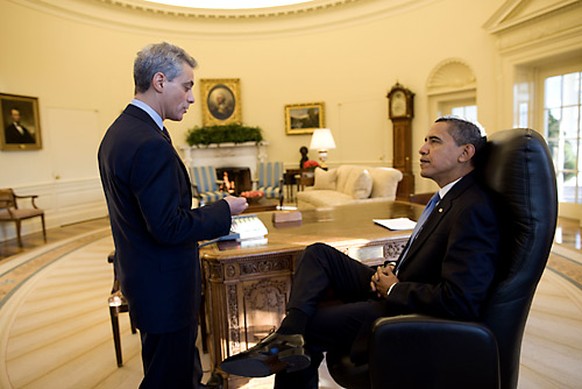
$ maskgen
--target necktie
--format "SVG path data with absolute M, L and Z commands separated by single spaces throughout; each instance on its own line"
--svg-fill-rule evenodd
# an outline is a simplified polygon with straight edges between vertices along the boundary
M 171 145 L 172 143 L 172 141 L 168 131 L 164 126 L 162 130 L 163 131 L 161 131 L 163 135 L 167 140 Z
M 411 246 L 413 242 L 416 238 L 419 233 L 422 229 L 423 225 L 426 221 L 434 209 L 436 205 L 440 200 L 440 196 L 438 190 L 429 201 L 426 206 L 417 222 L 409 240 L 409 243 L 398 264 L 396 268 L 396 272 L 398 271 L 401 265 L 404 261 Z

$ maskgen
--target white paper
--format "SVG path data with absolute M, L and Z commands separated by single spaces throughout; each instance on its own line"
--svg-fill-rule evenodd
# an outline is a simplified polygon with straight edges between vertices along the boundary
M 411 230 L 416 226 L 416 222 L 408 218 L 396 218 L 392 219 L 373 219 L 374 223 L 378 224 L 382 226 L 391 230 Z

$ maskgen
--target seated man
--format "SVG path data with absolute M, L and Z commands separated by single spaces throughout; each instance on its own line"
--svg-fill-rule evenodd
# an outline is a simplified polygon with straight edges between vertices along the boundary
M 367 342 L 373 322 L 380 317 L 416 313 L 460 320 L 479 320 L 483 305 L 495 276 L 501 237 L 496 208 L 490 194 L 479 184 L 475 170 L 476 158 L 486 139 L 479 126 L 455 117 L 440 117 L 431 127 L 419 152 L 421 175 L 436 182 L 440 188 L 421 216 L 403 252 L 395 264 L 387 264 L 376 269 L 366 266 L 329 246 L 319 243 L 307 247 L 298 264 L 287 308 L 287 314 L 278 330 L 247 351 L 227 358 L 220 366 L 225 372 L 245 376 L 263 376 L 276 373 L 275 388 L 317 388 L 318 381 L 317 370 L 323 358 L 323 351 L 332 350 L 349 351 L 354 362 L 365 362 L 367 357 Z M 330 298 L 334 300 L 335 304 L 327 303 Z

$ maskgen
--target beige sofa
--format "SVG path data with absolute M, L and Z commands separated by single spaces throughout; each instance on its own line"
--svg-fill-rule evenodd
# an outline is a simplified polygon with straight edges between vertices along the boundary
M 399 170 L 383 167 L 369 167 L 353 165 L 342 165 L 337 168 L 326 171 L 316 167 L 314 174 L 314 185 L 297 194 L 297 205 L 299 209 L 309 209 L 339 206 L 348 204 L 395 200 L 397 187 L 403 176 Z

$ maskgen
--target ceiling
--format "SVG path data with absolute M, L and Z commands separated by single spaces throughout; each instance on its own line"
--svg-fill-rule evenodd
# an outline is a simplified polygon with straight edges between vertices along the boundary
M 302 3 L 309 3 L 315 0 L 247 0 L 243 1 L 237 0 L 144 0 L 146 2 L 170 5 L 197 9 L 230 9 L 234 10 L 249 9 L 263 9 Z

